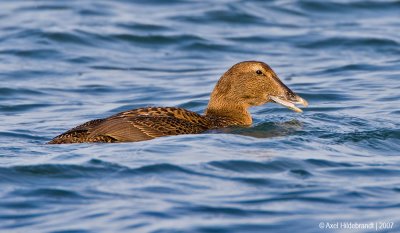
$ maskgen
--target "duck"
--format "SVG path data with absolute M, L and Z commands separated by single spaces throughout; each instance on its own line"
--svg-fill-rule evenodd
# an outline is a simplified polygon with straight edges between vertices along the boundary
M 308 102 L 288 88 L 279 78 L 269 65 L 260 61 L 243 61 L 232 66 L 222 75 L 212 91 L 207 107 L 203 115 L 186 109 L 174 107 L 145 107 L 121 112 L 106 118 L 92 120 L 77 126 L 53 138 L 48 144 L 85 143 L 101 143 L 134 142 L 148 140 L 159 137 L 186 134 L 198 134 L 209 130 L 230 127 L 248 127 L 252 125 L 252 118 L 248 108 L 272 102 L 279 104 L 296 112 L 303 112 L 297 105 L 308 106 Z

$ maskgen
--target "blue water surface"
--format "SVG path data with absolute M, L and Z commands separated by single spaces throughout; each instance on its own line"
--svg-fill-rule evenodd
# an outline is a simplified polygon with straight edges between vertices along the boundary
M 234 0 L 184 0 L 106 1 L 87 0 L 83 1 L 0 1 L 0 232 L 47 232 L 51 233 L 128 232 L 176 233 L 191 232 L 230 233 L 245 232 L 400 232 L 400 2 L 395 0 L 334 0 L 328 1 L 308 0 L 256 1 Z M 310 102 L 310 106 L 300 115 L 274 103 L 251 109 L 254 122 L 252 128 L 224 130 L 195 135 L 182 135 L 135 143 L 99 144 L 45 145 L 51 138 L 83 122 L 143 106 L 176 106 L 202 113 L 207 105 L 209 95 L 222 73 L 235 63 L 246 60 L 260 60 L 268 63 L 291 89 Z M 336 222 L 343 223 L 374 224 L 372 229 L 325 228 Z

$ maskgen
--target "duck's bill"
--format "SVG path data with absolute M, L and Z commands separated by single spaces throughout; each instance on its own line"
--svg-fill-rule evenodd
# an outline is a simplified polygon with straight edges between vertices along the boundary
M 300 112 L 298 113 L 304 112 L 294 104 L 300 104 L 306 107 L 308 106 L 308 102 L 299 96 L 296 95 L 295 98 L 294 98 L 290 100 L 284 99 L 280 97 L 274 96 L 270 96 L 271 100 L 275 101 L 274 102 L 286 107 L 296 112 Z

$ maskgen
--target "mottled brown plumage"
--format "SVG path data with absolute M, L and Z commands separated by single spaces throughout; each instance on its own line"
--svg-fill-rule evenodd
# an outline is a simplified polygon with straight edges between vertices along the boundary
M 119 113 L 108 118 L 92 120 L 76 127 L 54 138 L 49 144 L 75 143 L 90 142 L 129 142 L 147 140 L 163 136 L 185 134 L 194 134 L 203 132 L 207 130 L 232 126 L 248 126 L 252 124 L 252 119 L 248 109 L 249 107 L 264 104 L 268 102 L 276 102 L 298 112 L 302 111 L 293 104 L 300 103 L 307 107 L 307 102 L 293 92 L 281 82 L 272 69 L 264 63 L 255 61 L 245 61 L 237 64 L 233 66 L 221 77 L 210 96 L 210 100 L 204 115 L 180 108 L 170 107 L 149 107 L 136 109 Z

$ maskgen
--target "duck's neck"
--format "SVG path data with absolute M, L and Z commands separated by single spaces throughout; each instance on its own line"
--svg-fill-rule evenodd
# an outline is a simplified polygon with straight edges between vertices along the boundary
M 247 107 L 238 103 L 231 101 L 218 100 L 211 98 L 209 103 L 205 112 L 206 117 L 215 118 L 219 118 L 224 119 L 227 125 L 225 126 L 233 125 L 237 125 L 248 126 L 252 124 L 252 118 L 249 112 L 248 113 Z

